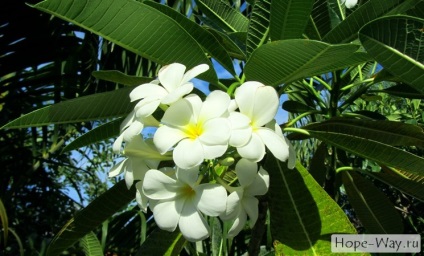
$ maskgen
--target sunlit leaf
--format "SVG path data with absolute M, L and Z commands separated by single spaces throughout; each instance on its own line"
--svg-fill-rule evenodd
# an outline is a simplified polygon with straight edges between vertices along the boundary
M 93 232 L 89 232 L 88 234 L 83 237 L 80 241 L 80 244 L 84 253 L 85 253 L 85 256 L 102 256 L 104 255 L 100 242 L 97 238 L 95 234 Z
M 369 23 L 360 30 L 359 37 L 364 47 L 370 55 L 376 59 L 380 64 L 392 74 L 396 76 L 409 85 L 420 92 L 424 94 L 424 34 L 423 30 L 424 26 L 424 19 L 406 16 L 392 16 L 380 18 Z
M 202 49 L 190 35 L 176 22 L 168 16 L 153 8 L 140 2 L 128 0 L 47 0 L 33 6 L 36 8 L 78 25 L 90 31 L 99 35 L 108 40 L 148 59 L 164 65 L 176 62 L 184 64 L 189 68 L 204 63 L 210 65 L 211 69 L 198 77 L 211 82 L 217 82 L 217 77 L 211 63 L 207 58 Z
M 127 87 L 118 90 L 86 96 L 62 102 L 33 111 L 14 120 L 2 127 L 2 129 L 9 128 L 20 128 L 53 124 L 82 122 L 87 121 L 111 118 L 114 117 L 121 116 L 130 112 L 134 106 L 129 99 L 129 94 L 133 87 Z
M 372 182 L 364 178 L 356 172 L 349 172 L 345 171 L 341 173 L 344 187 L 348 196 L 349 202 L 353 207 L 357 215 L 366 229 L 367 233 L 372 234 L 402 234 L 403 228 L 402 220 L 399 214 L 395 209 L 393 204 L 389 200 L 386 195 L 374 186 Z
M 259 46 L 263 44 L 268 37 L 269 32 L 270 12 L 271 0 L 258 0 L 253 7 L 252 13 L 249 21 L 249 25 L 247 34 L 246 49 L 246 53 L 248 56 Z
M 47 251 L 47 255 L 57 255 L 72 245 L 91 231 L 102 224 L 106 220 L 125 206 L 135 198 L 135 188 L 128 190 L 124 180 L 122 180 L 115 185 L 110 189 L 97 198 L 86 207 L 75 215 L 75 217 L 68 221 L 55 236 L 49 245 Z
M 270 157 L 267 161 L 265 168 L 270 173 L 270 183 L 269 198 L 271 222 L 270 224 L 273 240 L 278 240 L 284 245 L 284 255 L 327 255 L 331 253 L 331 234 L 338 233 L 354 234 L 356 231 L 342 210 L 328 195 L 303 166 L 298 162 L 295 169 L 291 170 L 286 167 L 286 163 L 279 162 L 276 158 Z
M 183 248 L 186 241 L 185 239 L 179 231 L 179 230 L 172 232 L 167 231 L 157 228 L 148 236 L 146 240 L 141 246 L 136 255 L 136 256 L 153 255 L 177 256 Z
M 359 49 L 359 45 L 350 44 L 332 45 L 317 41 L 301 39 L 290 39 L 286 40 L 277 41 L 263 45 L 255 50 L 246 64 L 245 69 L 245 73 L 248 80 L 255 80 L 273 86 L 290 83 L 299 79 L 304 78 L 355 65 L 365 62 L 370 59 L 366 53 L 355 52 Z
M 301 38 L 302 35 L 305 29 L 312 11 L 314 0 L 287 0 L 283 1 L 271 1 L 271 13 L 270 34 L 271 40 L 275 41 L 279 40 L 288 39 L 292 39 Z
M 144 77 L 133 76 L 127 75 L 119 71 L 115 70 L 102 70 L 98 71 L 95 71 L 91 74 L 98 79 L 116 83 L 129 86 L 134 86 L 141 85 L 141 84 L 150 82 L 155 79 L 154 78 Z

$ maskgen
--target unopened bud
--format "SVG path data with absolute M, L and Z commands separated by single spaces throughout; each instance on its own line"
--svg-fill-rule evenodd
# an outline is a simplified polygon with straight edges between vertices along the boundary
M 233 157 L 226 157 L 226 158 L 220 161 L 219 163 L 224 166 L 231 166 L 235 161 Z

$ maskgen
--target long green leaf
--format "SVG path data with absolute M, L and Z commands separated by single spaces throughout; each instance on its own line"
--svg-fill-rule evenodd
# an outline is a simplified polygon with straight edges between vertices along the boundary
M 424 99 L 424 94 L 419 92 L 411 87 L 405 84 L 397 84 L 397 85 L 387 88 L 383 90 L 375 90 L 378 92 L 383 92 L 391 95 L 405 98 L 416 99 Z
M 270 34 L 271 40 L 274 41 L 286 39 L 293 39 L 300 38 L 304 32 L 313 8 L 314 0 L 287 0 L 283 1 L 271 1 L 271 11 Z
M 171 232 L 165 231 L 157 228 L 148 236 L 146 240 L 141 246 L 136 255 L 136 256 L 153 255 L 158 255 L 175 256 L 179 255 L 186 241 L 182 234 L 178 230 Z
M 308 38 L 316 40 L 321 40 L 324 35 L 328 33 L 331 29 L 331 25 L 330 12 L 327 0 L 316 0 L 313 6 L 312 12 L 307 25 L 305 32 Z
M 276 158 L 270 157 L 266 164 L 266 168 L 270 175 L 270 188 L 269 193 L 271 224 L 271 232 L 274 240 L 278 240 L 284 244 L 284 255 L 327 255 L 331 253 L 331 246 L 330 239 L 332 233 L 349 233 L 354 234 L 355 230 L 342 210 L 328 195 L 322 188 L 298 161 L 296 165 L 296 169 L 291 170 L 286 167 L 286 163 L 279 162 Z
M 129 94 L 134 87 L 127 87 L 118 90 L 86 96 L 62 102 L 33 111 L 14 120 L 3 126 L 2 129 L 9 128 L 22 128 L 34 126 L 39 126 L 53 124 L 68 123 L 72 123 L 110 118 L 124 115 L 130 112 L 134 106 L 129 99 Z
M 61 230 L 57 233 L 49 245 L 47 251 L 47 255 L 57 255 L 72 245 L 106 220 L 124 207 L 135 198 L 135 188 L 133 187 L 129 190 L 127 189 L 124 179 L 97 198 L 63 226 Z
M 9 225 L 8 224 L 8 218 L 7 214 L 6 209 L 1 199 L 0 200 L 0 215 L 1 225 L 3 232 L 3 237 L 4 241 L 3 245 L 6 246 L 8 238 Z
M 144 3 L 160 11 L 166 15 L 174 20 L 184 28 L 193 38 L 199 44 L 216 60 L 228 71 L 235 76 L 235 73 L 232 61 L 230 57 L 223 46 L 219 42 L 216 38 L 212 36 L 209 32 L 196 23 L 190 20 L 186 17 L 168 6 L 150 1 L 145 1 Z
M 225 33 L 218 31 L 214 29 L 208 29 L 208 32 L 217 39 L 220 44 L 223 45 L 229 54 L 229 55 L 233 57 L 241 60 L 245 60 L 246 59 L 246 55 L 243 48 L 233 40 L 230 36 Z
M 156 62 L 160 64 L 169 64 L 174 62 L 178 62 L 184 64 L 189 68 L 204 63 L 210 65 L 211 69 L 199 77 L 213 83 L 217 83 L 217 77 L 211 63 L 206 56 L 202 49 L 190 35 L 176 22 L 168 16 L 149 6 L 133 0 L 46 0 L 34 6 L 36 8 L 56 16 L 73 23 L 101 36 L 108 40 L 148 59 Z
M 86 146 L 93 144 L 97 142 L 101 141 L 118 136 L 120 132 L 120 125 L 124 118 L 119 118 L 112 121 L 99 126 L 82 135 L 78 137 L 70 143 L 63 148 L 62 152 L 66 152 Z
M 393 205 L 385 195 L 373 185 L 373 183 L 367 180 L 357 173 L 355 172 L 342 172 L 342 180 L 350 203 L 353 207 L 357 215 L 366 229 L 367 233 L 374 234 L 401 234 L 403 231 L 403 226 L 401 217 L 396 211 Z
M 386 14 L 392 10 L 400 4 L 406 0 L 392 0 L 388 1 L 374 0 L 370 0 L 361 6 L 327 34 L 324 36 L 323 41 L 330 43 L 344 43 L 353 41 L 358 35 L 357 34 L 361 27 L 367 23 Z
M 271 0 L 259 0 L 255 2 L 249 22 L 248 33 L 247 31 L 246 49 L 246 53 L 248 58 L 254 50 L 258 47 L 263 44 L 268 37 L 270 17 L 270 12 Z
M 83 237 L 80 241 L 80 244 L 86 256 L 102 256 L 104 255 L 100 242 L 96 236 L 93 232 L 89 232 L 88 234 Z
M 116 83 L 129 86 L 134 86 L 141 85 L 141 84 L 150 82 L 155 79 L 153 78 L 146 77 L 130 76 L 125 74 L 119 71 L 115 70 L 102 70 L 100 71 L 96 71 L 92 72 L 93 76 L 98 79 Z
M 201 11 L 209 18 L 214 22 L 220 26 L 220 28 L 228 32 L 247 32 L 248 23 L 249 22 L 247 18 L 237 10 L 233 8 L 225 2 L 221 0 L 195 0 L 196 3 Z
M 288 40 L 277 41 L 263 45 L 254 51 L 245 67 L 245 73 L 248 80 L 253 80 L 262 82 L 268 85 L 276 86 L 277 85 L 290 83 L 299 79 L 336 70 L 366 62 L 369 58 L 367 54 L 358 52 L 359 45 L 350 44 L 336 45 L 332 45 L 317 41 L 300 39 L 290 39 Z
M 376 59 L 381 65 L 391 73 L 420 92 L 424 94 L 424 35 L 423 31 L 424 23 L 424 19 L 406 16 L 391 16 L 378 19 L 371 22 L 362 28 L 359 33 L 359 37 L 363 45 L 370 55 Z

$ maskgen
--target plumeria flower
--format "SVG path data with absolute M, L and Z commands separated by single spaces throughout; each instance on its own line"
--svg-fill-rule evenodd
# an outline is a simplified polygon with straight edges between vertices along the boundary
M 356 6 L 356 5 L 358 1 L 359 0 L 343 0 L 341 1 L 345 4 L 346 8 L 350 9 Z
M 208 237 L 210 233 L 210 229 L 202 213 L 211 216 L 218 216 L 225 211 L 227 195 L 226 190 L 221 185 L 215 184 L 198 184 L 198 167 L 186 170 L 177 168 L 175 178 L 171 177 L 163 172 L 155 169 L 149 170 L 144 177 L 143 188 L 143 192 L 149 199 L 149 206 L 153 212 L 154 217 L 157 224 L 161 229 L 172 232 L 178 227 L 185 238 L 189 241 L 197 241 L 202 240 Z
M 189 82 L 193 78 L 209 69 L 208 64 L 201 64 L 185 72 L 186 66 L 179 63 L 175 63 L 168 65 L 161 68 L 158 73 L 158 80 L 155 80 L 150 83 L 140 85 L 133 90 L 130 94 L 130 98 L 132 102 L 138 100 L 140 100 L 135 107 L 136 115 L 138 117 L 151 115 L 157 108 L 161 104 L 170 105 L 189 93 L 193 90 L 193 83 Z
M 227 203 L 226 212 L 220 216 L 221 219 L 226 220 L 234 220 L 227 236 L 231 238 L 237 235 L 244 227 L 247 221 L 247 216 L 249 216 L 249 225 L 252 229 L 258 219 L 258 200 L 255 196 L 267 194 L 266 193 L 269 187 L 269 175 L 261 166 L 258 173 L 258 167 L 256 163 L 242 158 L 236 165 L 235 170 L 241 187 L 234 188 L 234 191 L 228 196 Z
M 238 138 L 238 142 L 242 145 L 235 145 L 239 154 L 244 158 L 257 162 L 261 160 L 265 154 L 265 146 L 269 149 L 274 156 L 281 161 L 286 161 L 289 155 L 288 146 L 284 138 L 280 137 L 274 130 L 263 126 L 274 120 L 279 104 L 279 99 L 277 93 L 273 87 L 264 85 L 258 82 L 251 81 L 243 84 L 235 90 L 235 99 L 240 113 L 244 115 L 249 121 L 249 126 L 244 128 L 242 127 L 246 122 L 243 118 L 238 117 L 237 121 L 240 122 L 238 129 L 243 131 L 243 138 Z M 233 138 L 230 138 L 230 142 L 232 143 Z M 245 144 L 241 143 L 245 139 Z M 233 132 L 232 137 L 235 136 Z M 233 120 L 231 123 L 234 124 Z
M 221 91 L 213 91 L 207 97 L 203 103 L 199 96 L 192 94 L 178 101 L 170 106 L 166 111 L 161 121 L 163 125 L 159 127 L 154 136 L 154 142 L 160 153 L 166 153 L 176 145 L 173 151 L 173 155 L 174 161 L 178 167 L 185 169 L 189 169 L 200 164 L 206 159 L 213 159 L 221 156 L 227 151 L 230 132 L 230 124 L 227 118 L 223 116 L 228 113 L 227 111 L 230 101 L 229 95 Z
M 126 146 L 123 153 L 126 158 L 111 168 L 109 172 L 109 177 L 114 177 L 118 175 L 123 172 L 125 181 L 128 189 L 133 185 L 136 180 L 142 181 L 147 171 L 153 168 L 157 168 L 161 160 L 169 160 L 173 158 L 169 154 L 163 155 L 158 152 L 151 139 L 145 141 L 139 136 L 132 138 Z M 137 192 L 136 197 L 140 207 L 145 213 L 147 209 L 147 201 L 144 195 Z
M 295 167 L 296 163 L 296 151 L 294 147 L 291 143 L 283 134 L 281 127 L 274 121 L 268 124 L 268 127 L 273 128 L 276 134 L 280 136 L 282 138 L 284 138 L 289 148 L 289 156 L 287 161 L 287 165 L 289 169 L 293 169 Z

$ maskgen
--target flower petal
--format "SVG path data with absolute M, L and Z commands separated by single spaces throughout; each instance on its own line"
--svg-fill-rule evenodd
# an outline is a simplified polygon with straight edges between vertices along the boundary
M 256 162 L 261 161 L 265 154 L 265 146 L 261 139 L 256 133 L 252 133 L 252 135 L 249 141 L 246 145 L 237 148 L 238 153 L 244 158 L 248 159 L 248 160 Z
M 203 125 L 203 131 L 201 135 L 200 134 L 199 139 L 203 144 L 212 145 L 224 145 L 228 144 L 228 141 L 230 136 L 231 128 L 230 129 L 230 124 L 227 118 L 216 118 L 206 121 Z
M 117 164 L 113 166 L 110 170 L 108 174 L 108 177 L 114 177 L 118 175 L 124 171 L 126 167 L 127 161 L 128 160 L 127 158 L 121 161 Z
M 203 103 L 199 114 L 199 118 L 198 122 L 204 122 L 208 120 L 213 118 L 220 117 L 227 111 L 231 100 L 228 94 L 224 92 L 220 91 L 212 91 L 207 97 Z
M 235 220 L 234 221 L 229 231 L 227 236 L 228 238 L 232 238 L 239 234 L 239 233 L 244 227 L 246 223 L 247 217 L 246 212 L 242 210 L 243 211 L 239 211 L 239 213 Z
M 250 221 L 250 228 L 254 228 L 253 227 L 257 220 L 258 216 L 258 204 L 259 202 L 257 198 L 255 197 L 244 197 L 241 202 L 243 206 L 244 209 L 249 217 Z
M 179 221 L 179 227 L 181 232 L 186 239 L 191 242 L 199 241 L 204 239 L 208 237 L 210 230 L 208 225 L 206 221 L 197 210 L 191 202 L 187 201 L 182 210 L 181 215 Z
M 120 134 L 114 142 L 112 146 L 112 149 L 114 153 L 119 154 L 121 150 L 122 142 L 123 144 L 123 139 L 124 135 L 122 134 Z
M 239 87 L 236 89 L 235 94 L 235 99 L 241 113 L 242 113 L 250 117 L 252 116 L 253 106 L 254 101 L 257 88 L 265 86 L 262 83 L 254 81 L 250 81 L 244 83 Z
M 238 112 L 231 112 L 228 118 L 231 126 L 231 135 L 229 140 L 229 144 L 232 146 L 236 147 L 240 147 L 244 145 L 248 142 L 250 138 L 252 133 L 252 129 L 250 125 L 250 118 L 243 114 Z
M 186 169 L 178 168 L 177 167 L 176 176 L 179 181 L 181 181 L 186 184 L 189 184 L 190 186 L 195 184 L 198 178 L 199 172 L 199 167 L 197 166 L 195 167 L 190 169 Z
M 143 131 L 144 125 L 144 124 L 138 121 L 134 121 L 122 134 L 123 134 L 123 140 L 126 142 L 130 141 L 132 139 L 137 136 L 140 136 L 142 129 Z
M 263 195 L 267 193 L 269 186 L 269 175 L 261 166 L 259 171 L 255 177 L 255 179 L 249 186 L 245 188 L 245 194 L 246 196 L 250 196 Z
M 220 157 L 227 151 L 228 145 L 213 145 L 211 146 L 203 144 L 202 147 L 203 147 L 204 159 L 212 159 Z
M 200 74 L 206 72 L 208 69 L 209 71 L 209 65 L 205 64 L 200 64 L 187 71 L 184 75 L 181 81 L 181 84 L 183 84 L 189 81 L 194 78 Z
M 174 90 L 180 85 L 186 69 L 185 65 L 178 63 L 172 63 L 172 64 L 164 66 L 159 70 L 158 75 L 160 82 L 163 86 L 168 92 L 172 92 Z
M 153 169 L 148 171 L 145 175 L 143 183 L 143 191 L 145 195 L 149 198 L 154 200 L 158 200 L 171 199 L 177 197 L 178 186 L 177 181 L 171 178 L 162 172 L 158 170 Z
M 218 216 L 223 213 L 226 209 L 227 193 L 225 189 L 222 185 L 214 184 L 201 184 L 194 188 L 196 195 L 194 201 L 195 204 L 200 211 L 209 216 Z
M 165 112 L 163 117 L 161 121 L 163 123 L 170 126 L 182 127 L 194 122 L 192 102 L 186 99 L 181 99 L 176 102 L 169 107 Z
M 179 167 L 185 169 L 189 169 L 201 164 L 205 158 L 204 157 L 204 151 L 202 145 L 198 139 L 193 140 L 191 139 L 182 139 L 175 148 L 173 152 L 173 156 L 175 164 Z
M 163 154 L 172 148 L 173 146 L 186 137 L 186 135 L 181 130 L 169 127 L 164 125 L 164 126 L 159 127 L 155 133 L 154 136 L 153 140 L 156 147 L 161 154 Z
M 289 155 L 289 148 L 284 138 L 281 137 L 272 130 L 268 128 L 264 127 L 262 128 L 258 128 L 256 132 L 259 135 L 263 142 L 275 157 L 281 161 L 284 162 L 288 159 Z
M 136 112 L 136 117 L 139 118 L 146 117 L 152 115 L 156 110 L 160 104 L 160 99 L 152 98 L 146 98 L 142 100 L 135 106 Z
M 253 162 L 243 158 L 241 159 L 240 159 L 236 165 L 235 169 L 236 171 L 237 177 L 242 187 L 247 187 L 253 183 L 257 176 L 258 168 L 257 162 Z
M 279 99 L 278 95 L 276 91 L 273 87 L 269 86 L 259 87 L 256 91 L 256 93 L 254 98 L 252 114 L 251 118 L 253 123 L 254 123 L 255 127 L 260 127 L 264 125 L 273 120 L 277 112 L 279 104 Z
M 289 155 L 287 165 L 289 169 L 293 169 L 295 167 L 296 163 L 296 152 L 294 147 L 286 137 L 284 137 L 285 140 L 289 147 Z
M 135 186 L 136 186 L 136 201 L 139 207 L 142 211 L 146 213 L 147 211 L 147 207 L 148 199 L 145 195 L 142 190 L 142 182 L 137 182 Z
M 168 94 L 166 90 L 162 87 L 158 85 L 150 83 L 146 83 L 138 86 L 134 89 L 131 92 L 129 96 L 131 101 L 132 102 L 141 99 L 149 97 L 156 99 L 160 99 L 164 97 Z
M 180 200 L 160 201 L 150 200 L 150 207 L 153 212 L 154 217 L 155 221 L 160 228 L 171 232 L 175 230 L 179 222 L 181 213 L 184 205 L 184 201 Z
M 227 220 L 234 219 L 238 216 L 240 211 L 243 210 L 243 211 L 245 210 L 241 208 L 241 199 L 243 196 L 243 189 L 237 189 L 236 187 L 236 190 L 230 194 L 227 198 L 226 209 L 224 213 L 219 216 L 223 220 Z
M 194 87 L 192 83 L 186 83 L 176 88 L 165 97 L 161 100 L 161 103 L 169 105 L 175 102 L 180 99 L 185 95 L 189 94 L 193 89 Z

